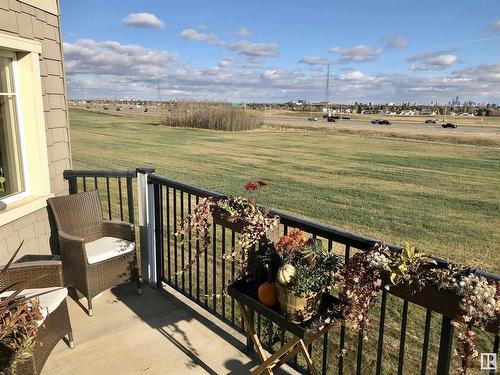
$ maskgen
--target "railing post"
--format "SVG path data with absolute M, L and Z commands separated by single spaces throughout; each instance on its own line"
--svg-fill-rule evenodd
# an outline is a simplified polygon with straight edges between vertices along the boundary
M 449 375 L 450 365 L 452 353 L 453 341 L 453 329 L 452 320 L 448 317 L 443 315 L 441 330 L 440 344 L 437 368 L 437 375 Z
M 78 193 L 78 191 L 77 178 L 74 176 L 65 176 L 68 181 L 68 190 L 69 194 L 74 194 Z
M 153 187 L 148 185 L 148 174 L 155 174 L 155 170 L 151 168 L 137 168 L 138 206 L 140 244 L 141 274 L 144 281 L 156 286 L 156 265 L 154 240 L 154 206 Z

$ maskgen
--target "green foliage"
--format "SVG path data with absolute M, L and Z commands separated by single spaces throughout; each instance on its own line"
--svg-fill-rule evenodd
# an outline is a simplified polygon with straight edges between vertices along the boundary
M 338 271 L 340 262 L 338 256 L 325 250 L 320 241 L 310 240 L 305 246 L 297 251 L 291 253 L 288 258 L 287 262 L 293 265 L 296 269 L 296 273 L 287 288 L 297 296 L 304 297 L 311 294 L 329 290 L 333 281 L 334 275 Z
M 413 276 L 421 270 L 424 265 L 436 265 L 435 261 L 424 253 L 419 251 L 413 246 L 406 242 L 400 254 L 392 259 L 389 267 L 390 271 L 390 281 L 394 284 L 396 284 L 403 280 L 407 281 L 410 285 L 414 280 Z

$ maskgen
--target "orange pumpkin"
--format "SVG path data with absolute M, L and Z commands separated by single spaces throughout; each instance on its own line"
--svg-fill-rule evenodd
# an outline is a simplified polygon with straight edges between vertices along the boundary
M 260 302 L 264 305 L 269 307 L 273 307 L 277 305 L 278 304 L 277 293 L 277 289 L 274 283 L 266 282 L 261 284 L 258 288 L 258 298 Z

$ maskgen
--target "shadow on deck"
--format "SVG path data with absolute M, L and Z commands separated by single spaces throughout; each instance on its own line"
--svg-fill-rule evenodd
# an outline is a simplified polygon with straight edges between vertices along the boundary
M 136 290 L 130 285 L 123 285 L 106 291 L 94 300 L 94 316 L 89 318 L 76 301 L 68 297 L 68 302 L 76 347 L 71 351 L 63 341 L 58 344 L 47 361 L 41 375 L 134 374 L 246 374 L 258 364 L 254 356 L 245 352 L 245 337 L 173 290 L 159 290 L 143 285 L 143 296 L 137 295 Z M 274 372 L 278 374 L 295 373 L 286 367 Z

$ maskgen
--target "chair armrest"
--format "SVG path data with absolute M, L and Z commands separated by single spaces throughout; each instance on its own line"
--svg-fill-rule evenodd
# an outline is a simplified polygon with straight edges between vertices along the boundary
M 83 238 L 77 237 L 69 234 L 62 231 L 58 231 L 61 256 L 64 266 L 65 270 L 70 265 L 82 266 L 86 265 L 87 261 L 87 256 L 85 250 L 85 243 Z
M 20 284 L 15 286 L 15 290 L 30 288 L 60 287 L 64 285 L 63 280 L 62 265 L 62 261 L 31 261 L 33 262 L 16 263 L 12 264 L 7 271 L 2 277 L 0 284 L 1 288 L 9 288 L 11 285 L 19 283 Z
M 135 241 L 135 234 L 134 225 L 128 222 L 112 220 L 105 220 L 102 222 L 103 236 L 115 237 L 133 242 Z

